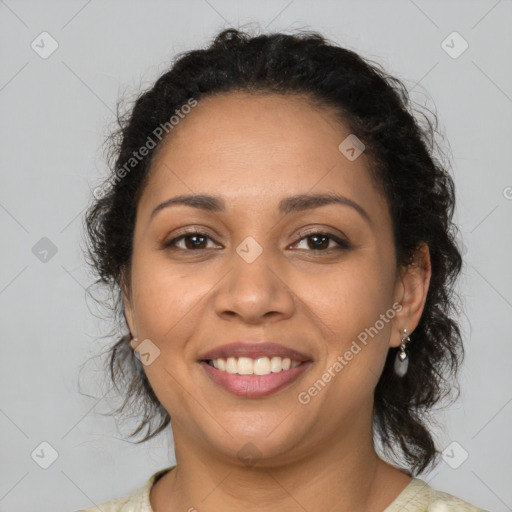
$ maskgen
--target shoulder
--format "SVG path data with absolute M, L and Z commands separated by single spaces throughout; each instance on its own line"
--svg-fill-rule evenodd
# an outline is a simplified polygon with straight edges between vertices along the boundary
M 140 487 L 130 495 L 113 499 L 109 501 L 76 511 L 77 512 L 97 512 L 99 508 L 103 512 L 153 512 L 149 498 L 151 489 L 156 480 L 175 467 L 173 466 L 159 471 L 155 473 Z
M 435 490 L 424 481 L 418 478 L 413 478 L 407 486 L 402 492 L 384 512 L 448 512 L 452 511 L 463 512 L 486 512 L 485 510 L 477 507 L 459 498 L 444 492 Z
M 124 497 L 111 500 L 86 509 L 82 509 L 75 512 L 93 512 L 99 509 L 103 512 L 124 512 L 124 510 L 128 510 L 131 512 L 134 510 L 132 505 L 133 503 L 133 495 Z M 125 505 L 131 507 L 128 509 L 125 506 Z

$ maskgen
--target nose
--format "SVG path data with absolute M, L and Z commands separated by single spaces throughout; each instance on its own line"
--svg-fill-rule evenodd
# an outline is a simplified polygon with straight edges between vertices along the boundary
M 248 324 L 262 324 L 269 321 L 277 321 L 291 317 L 295 309 L 294 295 L 287 281 L 287 273 L 278 267 L 276 261 L 272 261 L 269 252 L 264 250 L 254 261 L 246 260 L 236 252 L 233 253 L 231 270 L 221 282 L 221 286 L 214 297 L 214 306 L 216 314 L 225 319 L 237 318 Z

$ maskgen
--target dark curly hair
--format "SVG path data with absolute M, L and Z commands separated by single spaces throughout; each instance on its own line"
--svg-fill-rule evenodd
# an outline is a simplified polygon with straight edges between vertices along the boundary
M 141 157 L 137 151 L 147 144 L 148 136 L 191 100 L 229 91 L 305 95 L 312 104 L 327 107 L 364 143 L 374 178 L 387 200 L 391 212 L 398 265 L 410 265 L 420 244 L 427 244 L 430 251 L 432 274 L 423 314 L 408 346 L 410 357 L 408 373 L 401 379 L 392 371 L 397 348 L 390 349 L 374 395 L 374 429 L 386 454 L 416 475 L 437 462 L 439 454 L 429 430 L 430 410 L 449 395 L 464 354 L 459 326 L 455 320 L 459 299 L 455 291 L 455 281 L 461 269 L 462 259 L 456 243 L 457 230 L 452 221 L 454 206 L 454 185 L 437 138 L 439 134 L 437 116 L 425 108 L 430 117 L 413 103 L 403 82 L 385 72 L 381 66 L 327 40 L 317 32 L 301 31 L 291 35 L 280 33 L 251 36 L 234 28 L 219 32 L 209 47 L 180 54 L 169 70 L 135 100 L 134 105 L 127 113 L 117 115 L 118 128 L 106 139 L 111 174 L 96 192 L 85 217 L 88 241 L 86 258 L 98 277 L 95 284 L 109 285 L 118 327 L 125 321 L 121 291 L 128 290 L 136 209 L 149 173 L 152 159 L 161 142 Z M 170 423 L 170 416 L 159 402 L 146 376 L 142 365 L 129 346 L 130 333 L 126 333 L 109 349 L 108 376 L 125 400 L 115 412 L 135 411 L 140 423 L 130 438 L 147 428 L 142 443 L 160 433 Z M 128 330 L 125 323 L 118 335 Z M 122 279 L 125 269 L 128 282 Z M 137 154 L 137 161 L 130 161 Z

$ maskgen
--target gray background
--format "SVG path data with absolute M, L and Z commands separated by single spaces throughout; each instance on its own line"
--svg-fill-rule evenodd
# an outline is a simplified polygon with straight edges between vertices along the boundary
M 493 511 L 512 510 L 511 463 L 512 384 L 510 335 L 512 306 L 511 234 L 512 194 L 511 156 L 512 68 L 511 1 L 325 1 L 321 2 L 204 0 L 166 2 L 76 1 L 0 1 L 0 37 L 3 51 L 0 69 L 0 221 L 3 247 L 0 271 L 0 315 L 2 331 L 0 426 L 0 511 L 70 511 L 132 492 L 155 471 L 172 464 L 172 441 L 168 434 L 140 447 L 121 440 L 133 423 L 119 429 L 112 418 L 99 414 L 108 411 L 114 400 L 102 396 L 100 364 L 91 362 L 80 374 L 81 366 L 109 341 L 97 338 L 111 327 L 97 317 L 101 312 L 85 296 L 92 279 L 82 256 L 82 215 L 105 168 L 100 144 L 112 125 L 117 98 L 131 96 L 162 73 L 175 53 L 206 44 L 218 29 L 257 22 L 262 29 L 275 31 L 309 27 L 381 64 L 404 81 L 418 102 L 433 101 L 451 147 L 458 195 L 457 219 L 464 239 L 466 262 L 461 282 L 466 311 L 462 318 L 468 357 L 461 378 L 461 400 L 438 417 L 446 426 L 438 435 L 440 447 L 449 447 L 445 461 L 424 478 L 432 485 Z M 453 59 L 440 44 L 455 30 L 470 44 L 468 50 Z M 32 40 L 42 48 L 41 32 L 46 31 L 58 42 L 58 49 L 45 60 L 31 46 Z M 38 464 L 51 461 L 51 449 L 39 444 L 47 441 L 59 456 L 46 470 Z M 49 243 L 41 238 L 49 238 L 58 252 L 40 253 Z M 454 52 L 462 49 L 461 40 L 447 41 Z M 51 49 L 51 41 L 45 38 L 44 51 Z M 79 394 L 78 377 L 83 391 L 92 397 Z

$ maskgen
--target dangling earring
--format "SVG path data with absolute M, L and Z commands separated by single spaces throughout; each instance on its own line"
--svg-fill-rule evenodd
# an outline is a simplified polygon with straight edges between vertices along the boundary
M 411 340 L 407 332 L 407 329 L 403 329 L 403 334 L 401 339 L 400 352 L 398 352 L 395 359 L 394 368 L 395 372 L 399 377 L 403 377 L 407 373 L 409 361 L 408 357 L 405 350 L 407 343 Z
M 137 337 L 131 339 L 130 344 L 131 348 L 135 350 L 135 346 L 138 344 L 138 340 Z

